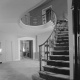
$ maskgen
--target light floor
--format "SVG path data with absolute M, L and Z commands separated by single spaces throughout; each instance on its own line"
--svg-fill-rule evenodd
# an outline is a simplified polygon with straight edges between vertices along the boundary
M 24 60 L 12 62 L 4 63 L 0 64 L 0 80 L 32 80 L 32 75 L 38 73 L 39 69 L 39 61 L 37 61 L 29 59 L 24 59 Z

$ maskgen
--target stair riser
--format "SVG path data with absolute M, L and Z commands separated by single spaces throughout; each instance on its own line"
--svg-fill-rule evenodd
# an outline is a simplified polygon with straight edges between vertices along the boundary
M 66 51 L 62 52 L 52 52 L 52 55 L 69 55 L 69 52 L 64 52 Z
M 49 75 L 45 74 L 47 75 L 40 73 L 39 73 L 41 78 L 43 78 L 47 80 L 69 80 L 67 79 L 57 77 L 53 77 Z
M 47 61 L 47 65 L 55 66 L 62 67 L 69 67 L 69 63 L 61 62 L 49 61 Z
M 50 60 L 60 60 L 69 61 L 69 57 L 61 56 L 63 57 L 59 56 L 50 56 Z
M 55 73 L 60 74 L 69 75 L 70 74 L 69 70 L 61 70 L 56 68 L 52 68 L 44 67 L 44 71 L 52 72 Z
M 69 50 L 69 47 L 54 47 L 54 50 Z

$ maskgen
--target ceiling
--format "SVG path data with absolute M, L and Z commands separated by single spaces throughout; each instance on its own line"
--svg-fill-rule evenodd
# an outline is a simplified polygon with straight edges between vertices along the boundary
M 21 16 L 28 10 L 29 10 L 36 5 L 37 5 L 43 1 L 45 0 L 0 0 L 0 32 L 3 33 L 15 34 L 20 35 L 25 35 L 25 34 L 29 35 L 30 33 L 31 32 L 24 29 L 22 29 L 18 23 L 20 19 Z
M 4 23 L 2 22 L 9 23 L 15 23 L 23 13 L 36 5 L 42 1 L 43 0 L 0 0 L 0 23 Z

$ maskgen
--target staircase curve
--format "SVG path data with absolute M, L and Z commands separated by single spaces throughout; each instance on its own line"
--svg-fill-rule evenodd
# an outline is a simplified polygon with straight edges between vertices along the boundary
M 39 54 L 40 68 L 39 75 L 38 77 L 33 75 L 33 77 L 32 75 L 33 80 L 70 80 L 70 66 L 69 51 L 69 41 L 68 26 L 68 21 L 64 20 L 57 20 L 57 22 L 50 36 L 49 37 L 43 44 L 39 45 Z
M 35 34 L 36 35 L 42 33 L 43 33 L 50 31 L 51 33 L 55 25 L 51 20 L 45 24 L 36 26 L 26 25 L 20 20 L 19 26 L 20 24 L 21 29 L 29 31 L 30 34 Z
M 50 19 L 45 23 L 41 25 L 37 25 L 35 26 L 31 25 L 27 25 L 24 23 L 23 23 L 22 19 L 20 19 L 19 24 L 22 29 L 25 30 L 29 31 L 31 35 L 31 31 L 33 35 L 34 32 L 36 36 L 39 32 L 40 35 L 40 33 L 44 33 L 50 31 L 52 32 L 56 24 L 57 18 L 55 13 L 52 9 L 51 11 L 52 15 L 51 13 L 51 19 Z M 38 16 L 41 17 L 45 17 L 46 16 L 46 12 L 44 15 Z M 28 16 L 31 17 L 33 16 Z

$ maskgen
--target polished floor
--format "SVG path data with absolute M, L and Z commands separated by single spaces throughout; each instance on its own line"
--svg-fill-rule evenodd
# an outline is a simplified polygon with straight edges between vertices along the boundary
M 24 59 L 20 61 L 17 61 L 5 63 L 0 64 L 0 80 L 32 80 L 32 76 L 33 74 L 37 74 L 39 70 L 39 61 L 28 59 Z

